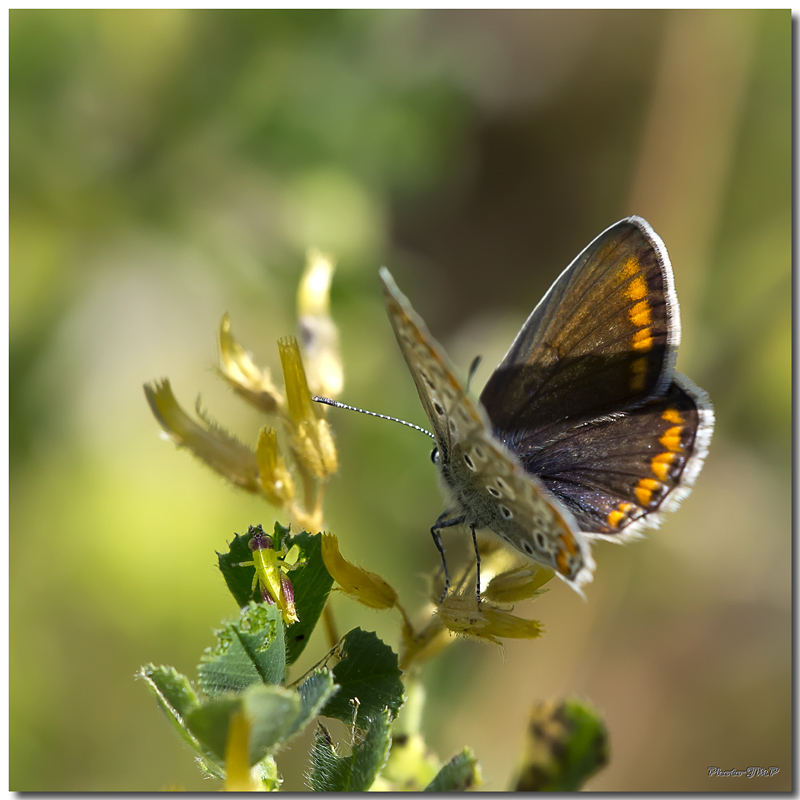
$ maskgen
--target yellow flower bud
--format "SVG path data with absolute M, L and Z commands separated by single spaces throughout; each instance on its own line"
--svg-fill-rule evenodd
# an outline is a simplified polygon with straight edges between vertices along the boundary
M 542 591 L 542 587 L 556 575 L 553 571 L 536 565 L 531 564 L 507 571 L 495 576 L 489 583 L 483 592 L 483 598 L 502 603 L 511 603 L 538 596 Z
M 343 387 L 343 371 L 339 347 L 339 339 L 337 327 L 329 315 L 329 294 L 334 265 L 330 257 L 316 250 L 310 250 L 307 255 L 307 263 L 298 291 L 298 324 L 304 352 L 308 383 L 313 393 L 331 397 L 339 396 Z
M 260 430 L 256 452 L 259 472 L 263 490 L 269 502 L 280 507 L 284 507 L 294 499 L 295 493 L 294 483 L 277 443 L 277 435 L 276 430 L 265 426 Z
M 322 533 L 321 552 L 323 560 L 328 571 L 340 587 L 344 593 L 366 606 L 378 609 L 394 607 L 397 601 L 397 593 L 386 581 L 376 574 L 358 567 L 345 559 L 340 553 L 337 537 L 329 533 Z
M 299 465 L 304 468 L 315 478 L 321 480 L 327 478 L 335 472 L 338 466 L 337 455 L 330 430 L 325 420 L 321 418 L 321 412 L 311 399 L 304 368 L 296 340 L 292 336 L 278 341 L 286 391 L 286 402 L 288 414 L 287 427 L 291 447 Z

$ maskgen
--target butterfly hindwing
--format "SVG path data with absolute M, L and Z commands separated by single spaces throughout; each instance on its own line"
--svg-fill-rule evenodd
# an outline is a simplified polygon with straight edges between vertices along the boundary
M 539 477 L 545 486 L 570 509 L 584 533 L 607 538 L 630 537 L 645 527 L 659 524 L 660 512 L 672 509 L 689 490 L 706 454 L 713 424 L 713 413 L 703 392 L 682 376 L 677 376 L 666 393 L 633 410 L 609 416 L 578 426 L 558 436 L 545 446 L 528 449 L 522 440 L 516 450 L 525 469 Z

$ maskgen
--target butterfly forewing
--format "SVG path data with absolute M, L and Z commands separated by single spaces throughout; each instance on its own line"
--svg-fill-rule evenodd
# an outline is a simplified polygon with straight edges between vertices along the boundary
M 679 334 L 679 320 L 667 253 L 660 240 L 645 221 L 635 217 L 620 221 L 596 238 L 564 271 L 535 308 L 480 396 L 494 427 L 495 435 L 503 441 L 522 430 L 530 437 L 541 431 L 546 437 L 549 426 L 567 421 L 573 423 L 614 412 L 641 401 L 669 386 Z
M 430 334 L 424 322 L 414 310 L 404 295 L 400 292 L 388 270 L 382 269 L 380 273 L 388 315 L 397 340 L 416 386 L 423 407 L 433 429 L 437 444 L 442 454 L 449 452 L 455 429 L 455 439 L 474 430 L 487 429 L 489 423 L 484 411 L 475 404 L 458 402 L 465 397 L 464 388 L 454 373 L 454 369 L 449 360 Z

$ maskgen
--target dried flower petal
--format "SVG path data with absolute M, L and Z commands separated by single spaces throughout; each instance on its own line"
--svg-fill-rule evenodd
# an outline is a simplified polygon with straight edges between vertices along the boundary
M 345 559 L 340 553 L 337 537 L 329 533 L 323 533 L 321 545 L 322 558 L 328 571 L 340 587 L 344 593 L 366 606 L 377 609 L 394 607 L 397 601 L 397 593 L 386 581 L 376 574 L 358 567 Z
M 536 638 L 542 634 L 542 624 L 535 620 L 528 620 L 515 616 L 508 611 L 485 600 L 477 608 L 474 596 L 468 595 L 451 595 L 446 596 L 437 613 L 447 628 L 457 634 L 501 644 L 500 638 Z
M 483 591 L 483 597 L 487 599 L 502 603 L 511 603 L 538 596 L 542 591 L 541 587 L 551 580 L 555 575 L 553 571 L 540 566 L 529 564 L 507 571 L 495 576 Z
M 171 389 L 170 381 L 166 379 L 153 385 L 145 384 L 144 390 L 153 414 L 168 436 L 179 446 L 187 448 L 227 480 L 250 492 L 261 492 L 262 488 L 255 453 L 215 424 L 201 415 L 205 428 L 190 418 L 178 404 Z
M 295 495 L 294 482 L 278 446 L 276 430 L 272 428 L 263 427 L 259 434 L 256 455 L 262 488 L 268 500 L 275 505 L 283 508 L 293 500 Z
M 283 398 L 272 382 L 269 370 L 265 368 L 261 369 L 254 362 L 250 353 L 245 350 L 231 332 L 229 315 L 225 313 L 221 320 L 219 330 L 219 353 L 221 365 L 217 371 L 232 387 L 238 394 L 255 407 L 267 413 L 276 413 L 283 405 Z

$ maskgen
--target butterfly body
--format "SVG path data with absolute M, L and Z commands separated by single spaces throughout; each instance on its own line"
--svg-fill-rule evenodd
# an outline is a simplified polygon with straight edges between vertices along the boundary
M 593 564 L 587 538 L 625 539 L 638 534 L 644 526 L 657 524 L 662 511 L 672 509 L 688 492 L 703 463 L 713 428 L 713 412 L 705 394 L 673 369 L 681 328 L 671 266 L 663 243 L 642 218 L 629 217 L 606 229 L 564 270 L 532 312 L 482 392 L 479 403 L 472 401 L 443 351 L 384 268 L 381 272 L 388 315 L 434 433 L 438 452 L 435 462 L 451 503 L 431 529 L 443 557 L 438 529 L 461 524 L 473 530 L 487 528 L 528 558 L 549 567 L 576 588 L 591 579 Z
M 454 369 L 428 332 L 424 323 L 397 288 L 387 270 L 381 271 L 386 296 L 387 308 L 401 348 L 405 354 L 436 438 L 438 454 L 436 461 L 441 483 L 452 502 L 436 523 L 439 528 L 460 524 L 473 529 L 488 529 L 530 558 L 553 569 L 578 585 L 590 580 L 594 562 L 568 511 L 553 502 L 532 476 L 527 475 L 516 457 L 491 435 L 489 421 L 483 409 L 469 398 L 465 389 L 455 377 Z

